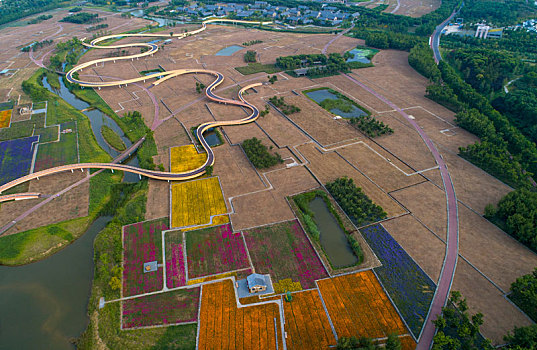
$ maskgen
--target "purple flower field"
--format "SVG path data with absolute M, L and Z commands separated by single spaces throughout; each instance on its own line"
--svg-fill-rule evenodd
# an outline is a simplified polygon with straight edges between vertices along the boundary
M 166 284 L 168 288 L 174 288 L 186 285 L 186 280 L 184 259 L 183 252 L 183 245 L 175 242 L 171 242 L 167 244 L 166 259 Z
M 197 316 L 200 293 L 200 288 L 193 288 L 191 289 L 185 289 L 151 295 L 123 301 L 122 322 L 123 328 L 145 327 L 150 326 L 173 324 L 187 322 L 193 322 L 197 320 Z
M 30 169 L 35 145 L 33 143 L 38 141 L 38 137 L 36 136 L 23 138 L 0 142 L 0 186 L 20 177 L 28 174 Z
M 243 239 L 240 233 L 233 233 L 230 224 L 222 225 L 194 231 L 190 231 L 186 233 L 186 244 L 188 264 L 188 270 L 189 278 L 196 278 L 249 267 L 249 263 Z
M 160 264 L 162 263 L 161 240 L 161 231 L 168 229 L 168 218 L 164 218 L 155 220 L 133 224 L 124 227 L 123 242 L 123 259 L 124 263 L 123 278 L 123 296 L 130 296 L 160 290 L 163 286 L 163 271 L 161 266 L 156 271 L 144 273 L 142 264 L 156 260 Z
M 252 261 L 257 273 L 265 274 L 269 273 L 273 281 L 277 281 L 288 278 L 300 282 L 303 289 L 307 289 L 315 287 L 314 281 L 329 276 L 297 220 L 294 220 L 253 229 L 244 232 L 247 245 Z
M 375 268 L 375 271 L 383 285 L 401 313 L 414 335 L 419 336 L 436 288 L 435 284 L 386 230 L 382 225 L 378 224 L 362 229 L 361 231 L 364 237 L 382 263 L 381 267 Z

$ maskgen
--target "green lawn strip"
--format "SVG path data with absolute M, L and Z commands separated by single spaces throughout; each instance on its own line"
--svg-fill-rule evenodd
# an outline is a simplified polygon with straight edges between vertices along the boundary
M 86 230 L 92 221 L 90 217 L 83 217 L 37 228 L 16 234 L 0 237 L 0 264 L 5 265 L 20 265 L 29 263 L 33 261 L 39 260 L 56 252 L 82 235 Z
M 250 63 L 246 66 L 239 67 L 235 67 L 235 69 L 244 75 L 248 75 L 263 72 L 270 74 L 280 72 L 283 70 L 272 64 Z
M 123 152 L 126 148 L 125 144 L 119 135 L 113 130 L 109 127 L 105 125 L 103 125 L 100 131 L 105 141 L 112 147 L 118 151 Z
M 0 129 L 0 142 L 13 139 L 27 137 L 32 135 L 34 128 L 38 129 L 42 129 L 44 126 L 45 118 L 45 114 L 36 114 L 31 116 L 29 120 L 18 122 L 12 122 L 10 128 L 4 128 Z
M 34 171 L 38 171 L 66 164 L 73 164 L 78 162 L 77 143 L 77 131 L 75 122 L 74 121 L 61 124 L 61 130 L 71 129 L 74 132 L 61 134 L 59 142 L 52 142 L 44 144 L 40 144 L 38 150 L 36 158 Z M 58 135 L 56 131 L 56 137 Z
M 326 110 L 332 113 L 330 110 L 331 109 L 337 108 L 344 112 L 350 112 L 352 108 L 351 106 L 353 105 L 358 108 L 364 112 L 369 116 L 372 113 L 364 107 L 363 107 L 350 98 L 339 92 L 330 88 L 322 87 L 318 88 L 303 90 L 303 94 L 311 100 L 316 103 L 322 107 Z M 320 103 L 317 102 L 308 96 L 307 93 L 321 90 L 326 90 L 331 93 L 337 96 L 339 99 L 327 99 Z

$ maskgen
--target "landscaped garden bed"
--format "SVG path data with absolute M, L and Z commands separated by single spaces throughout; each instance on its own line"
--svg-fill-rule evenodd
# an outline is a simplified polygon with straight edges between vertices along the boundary
M 162 263 L 162 242 L 161 231 L 168 229 L 168 217 L 154 220 L 142 222 L 126 226 L 123 229 L 123 296 L 131 296 L 156 291 L 163 288 L 163 272 L 162 267 L 158 267 L 155 271 L 144 273 L 144 263 L 156 261 L 158 265 Z
M 0 142 L 0 186 L 13 180 L 28 174 L 30 169 L 35 146 L 34 144 L 38 139 L 37 135 L 30 137 Z
M 174 288 L 186 285 L 186 280 L 185 261 L 183 251 L 184 253 L 184 246 L 182 238 L 182 231 L 174 231 L 166 232 L 165 237 L 166 261 L 166 286 L 169 288 Z
M 418 265 L 380 224 L 361 229 L 362 234 L 378 257 L 383 265 L 374 270 L 393 301 L 399 310 L 413 334 L 418 337 L 429 309 L 436 287 L 434 283 Z
M 277 282 L 284 279 L 290 278 L 295 282 L 300 282 L 302 288 L 307 289 L 315 287 L 315 280 L 328 277 L 328 275 L 318 256 L 307 238 L 297 219 L 276 224 L 256 228 L 243 232 L 252 261 L 257 273 L 266 274 L 270 274 L 273 281 Z
M 223 225 L 192 231 L 186 232 L 186 243 L 189 278 L 196 278 L 250 267 L 246 250 L 241 233 L 233 233 L 230 223 Z
M 196 322 L 197 318 L 200 294 L 200 288 L 183 289 L 140 297 L 123 301 L 122 316 L 122 328 L 132 328 L 174 324 L 192 322 Z

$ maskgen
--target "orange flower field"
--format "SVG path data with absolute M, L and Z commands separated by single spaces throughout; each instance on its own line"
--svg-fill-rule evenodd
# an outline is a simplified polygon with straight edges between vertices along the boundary
M 317 290 L 310 290 L 297 293 L 292 293 L 292 302 L 284 302 L 285 328 L 287 335 L 287 349 L 326 349 L 331 345 L 336 345 L 336 340 L 334 336 Z
M 12 110 L 10 109 L 11 110 L 6 110 L 0 111 L 0 128 L 4 128 L 9 127 L 11 119 L 12 114 Z
M 281 337 L 279 310 L 278 305 L 274 303 L 237 308 L 233 284 L 230 280 L 204 285 L 202 289 L 202 301 L 200 313 L 198 350 L 209 349 L 276 349 L 275 318 L 277 327 L 278 348 L 283 349 Z
M 378 338 L 387 337 L 391 332 L 401 335 L 409 333 L 406 327 L 385 293 L 372 271 L 367 271 L 318 281 L 318 286 L 338 336 L 343 337 L 355 336 L 359 337 Z

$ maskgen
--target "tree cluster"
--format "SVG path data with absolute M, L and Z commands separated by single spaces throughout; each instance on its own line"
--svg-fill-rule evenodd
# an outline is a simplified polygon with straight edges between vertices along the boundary
M 39 42 L 35 42 L 33 45 L 27 46 L 21 49 L 22 52 L 29 52 L 31 49 L 36 50 L 37 50 L 45 46 L 51 45 L 53 42 L 54 41 L 50 39 L 48 40 L 44 40 Z
M 357 226 L 361 226 L 365 224 L 378 221 L 386 217 L 387 215 L 382 208 L 374 203 L 362 192 L 361 188 L 355 186 L 353 179 L 345 178 L 339 178 L 332 182 L 330 182 L 325 185 L 327 189 L 334 198 L 351 219 Z
M 376 350 L 380 349 L 391 350 L 401 350 L 402 346 L 399 337 L 395 334 L 391 333 L 393 334 L 389 334 L 384 347 L 374 343 L 371 339 L 362 337 L 363 338 L 349 337 L 342 337 L 338 338 L 337 346 L 336 349 L 341 350 Z
M 291 114 L 300 112 L 300 108 L 294 105 L 287 104 L 285 101 L 283 96 L 281 97 L 274 96 L 270 98 L 269 97 L 269 101 L 276 107 L 282 111 L 285 115 L 289 115 Z
M 41 22 L 52 18 L 54 16 L 50 15 L 41 15 L 29 21 L 28 20 L 28 24 L 36 24 Z
M 257 61 L 256 57 L 257 55 L 256 51 L 250 50 L 248 50 L 244 55 L 244 61 L 248 63 L 253 63 Z
M 86 30 L 88 32 L 90 32 L 106 28 L 110 25 L 107 24 L 99 24 L 99 25 L 87 27 Z
M 509 298 L 527 314 L 533 321 L 537 321 L 537 269 L 535 269 L 532 274 L 525 275 L 516 279 L 516 281 L 512 283 Z M 537 346 L 537 329 L 534 329 L 534 345 Z
M 268 150 L 266 146 L 262 144 L 260 140 L 254 137 L 254 138 L 245 140 L 241 145 L 251 163 L 258 169 L 262 169 L 271 167 L 279 163 L 283 163 L 283 159 L 281 157 L 278 153 L 272 154 Z
M 79 12 L 81 13 L 76 13 L 72 15 L 69 15 L 63 18 L 60 22 L 66 22 L 78 24 L 91 24 L 100 22 L 106 19 L 102 18 L 98 18 L 98 14 L 93 13 L 95 14 L 84 12 Z
M 0 4 L 0 25 L 28 16 L 38 13 L 43 12 L 59 7 L 62 2 L 58 0 L 3 0 Z M 49 15 L 42 15 L 48 18 Z
M 352 118 L 350 120 L 350 124 L 368 136 L 372 138 L 379 136 L 393 133 L 393 129 L 387 125 L 373 117 L 368 115 L 362 117 Z

